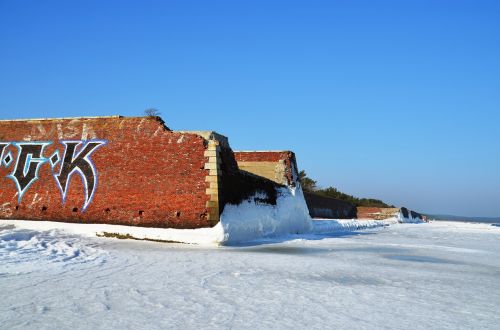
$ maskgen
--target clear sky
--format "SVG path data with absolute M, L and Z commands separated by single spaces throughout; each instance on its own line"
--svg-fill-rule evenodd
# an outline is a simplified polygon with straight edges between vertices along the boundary
M 469 0 L 361 1 L 108 1 L 46 1 L 0 0 L 0 119 L 121 114 L 127 116 L 142 115 L 144 108 L 157 107 L 173 130 L 215 130 L 229 137 L 233 150 L 291 149 L 296 152 L 299 168 L 304 169 L 324 187 L 332 185 L 345 192 L 362 197 L 373 197 L 424 212 L 479 216 L 500 216 L 500 1 Z

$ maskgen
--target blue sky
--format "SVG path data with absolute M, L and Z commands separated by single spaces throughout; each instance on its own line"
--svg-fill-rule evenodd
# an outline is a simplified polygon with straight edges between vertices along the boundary
M 211 129 L 228 136 L 234 150 L 290 149 L 296 152 L 300 169 L 304 169 L 324 187 L 332 185 L 343 191 L 357 196 L 378 198 L 424 212 L 484 216 L 500 216 L 500 1 L 461 0 L 374 1 L 13 1 L 0 0 L 0 119 L 120 114 L 127 116 L 142 115 L 144 108 L 157 107 L 171 129 Z

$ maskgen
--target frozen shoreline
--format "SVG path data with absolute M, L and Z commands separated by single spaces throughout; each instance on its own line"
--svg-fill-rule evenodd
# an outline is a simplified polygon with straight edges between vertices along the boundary
M 269 235 L 259 236 L 255 235 L 245 240 L 241 233 L 239 239 L 228 242 L 224 240 L 224 231 L 220 223 L 212 228 L 188 229 L 154 228 L 99 224 L 87 224 L 41 221 L 19 220 L 0 220 L 0 226 L 5 226 L 10 225 L 16 228 L 39 231 L 60 231 L 69 234 L 79 235 L 87 237 L 99 237 L 119 235 L 126 237 L 143 240 L 174 242 L 206 246 L 231 245 L 245 243 L 263 239 L 294 239 L 298 238 L 302 235 L 312 235 L 333 234 L 339 232 L 344 232 L 375 228 L 387 226 L 399 223 L 396 218 L 384 220 L 342 219 L 335 220 L 325 219 L 311 219 L 311 229 L 300 233 L 285 233 L 278 235 L 273 232 Z
M 69 234 L 62 230 L 30 230 L 0 222 L 0 292 L 0 323 L 2 328 L 75 328 L 89 329 L 110 328 L 133 329 L 195 328 L 199 329 L 312 328 L 351 329 L 355 328 L 464 329 L 476 328 L 496 329 L 500 321 L 498 310 L 500 306 L 498 274 L 500 270 L 500 227 L 483 224 L 438 221 L 423 225 L 397 224 L 364 230 L 338 231 L 334 234 L 295 235 L 288 239 L 270 238 L 258 244 L 231 246 L 207 246 L 110 239 Z M 329 222 L 316 221 L 323 226 Z
M 84 235 L 89 237 L 100 236 L 115 236 L 146 240 L 173 242 L 202 245 L 236 245 L 264 239 L 295 237 L 299 235 L 308 235 L 325 234 L 380 227 L 402 222 L 422 222 L 416 219 L 406 219 L 399 215 L 397 217 L 384 220 L 372 220 L 350 219 L 345 220 L 321 219 L 311 219 L 301 188 L 281 188 L 276 205 L 263 205 L 256 202 L 261 196 L 257 195 L 238 205 L 226 205 L 218 224 L 211 228 L 187 229 L 157 228 L 101 224 L 90 224 L 20 220 L 0 220 L 0 224 L 9 224 L 21 228 L 43 231 L 52 230 L 60 230 L 72 234 Z

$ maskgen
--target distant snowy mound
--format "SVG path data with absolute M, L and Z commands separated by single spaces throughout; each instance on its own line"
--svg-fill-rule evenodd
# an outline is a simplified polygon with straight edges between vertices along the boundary
M 407 217 L 404 216 L 403 212 L 400 211 L 396 216 L 396 220 L 397 219 L 399 223 L 422 223 L 424 222 L 421 218 L 417 217 L 412 217 L 411 213 L 410 215 L 409 213 Z

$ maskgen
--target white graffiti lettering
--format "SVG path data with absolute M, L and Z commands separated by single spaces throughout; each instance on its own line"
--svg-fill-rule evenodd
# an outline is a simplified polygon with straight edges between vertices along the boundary
M 59 150 L 55 150 L 50 157 L 44 157 L 44 152 L 47 146 L 51 145 L 52 141 L 10 142 L 0 142 L 0 165 L 7 168 L 12 167 L 12 172 L 6 176 L 14 182 L 17 190 L 18 200 L 20 204 L 26 191 L 39 179 L 39 173 L 40 169 L 45 163 L 49 163 L 53 172 L 53 175 L 61 193 L 63 205 L 66 199 L 68 190 L 72 175 L 76 173 L 81 176 L 85 191 L 85 200 L 81 211 L 85 211 L 93 199 L 97 187 L 98 179 L 98 173 L 91 159 L 91 155 L 100 147 L 108 143 L 104 140 L 70 141 L 59 141 L 64 148 L 62 159 Z M 16 159 L 9 149 L 9 145 L 17 149 Z M 56 174 L 55 167 L 60 164 L 59 169 Z

